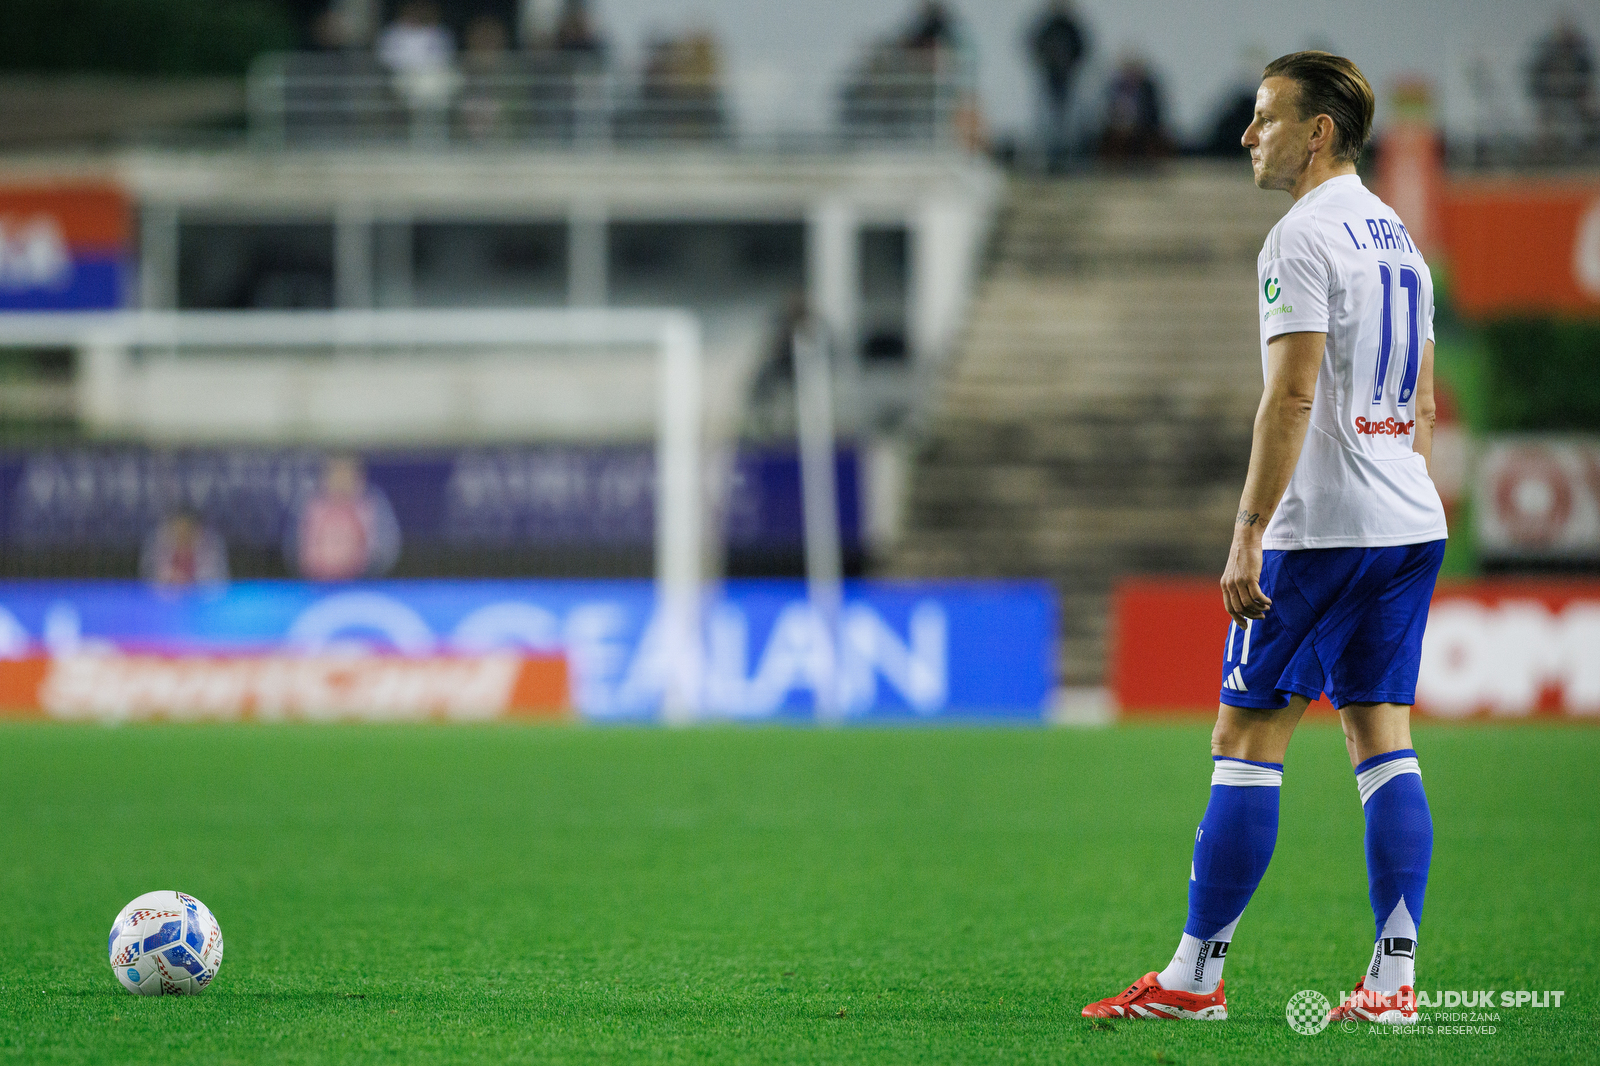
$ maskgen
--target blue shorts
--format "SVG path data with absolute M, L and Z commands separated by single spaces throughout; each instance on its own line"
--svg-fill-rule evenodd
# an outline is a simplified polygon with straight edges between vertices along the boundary
M 1286 706 L 1294 693 L 1314 700 L 1324 692 L 1336 709 L 1350 703 L 1385 702 L 1409 705 L 1414 702 L 1421 648 L 1430 602 L 1447 541 L 1378 548 L 1347 548 L 1264 551 L 1260 585 L 1273 602 L 1264 619 L 1242 626 L 1230 622 L 1223 666 L 1222 703 L 1245 708 L 1274 709 Z

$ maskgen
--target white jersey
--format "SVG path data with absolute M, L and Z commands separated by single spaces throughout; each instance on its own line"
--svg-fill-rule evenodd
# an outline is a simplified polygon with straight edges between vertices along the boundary
M 1292 332 L 1326 332 L 1327 342 L 1304 446 L 1285 494 L 1264 535 L 1263 548 L 1288 550 L 1341 547 L 1375 547 L 1429 542 L 1447 537 L 1445 513 L 1422 456 L 1412 450 L 1419 364 L 1424 343 L 1433 339 L 1433 290 L 1429 269 L 1395 213 L 1351 175 L 1329 179 L 1296 202 L 1270 233 L 1258 258 L 1261 349 L 1265 375 L 1269 339 Z

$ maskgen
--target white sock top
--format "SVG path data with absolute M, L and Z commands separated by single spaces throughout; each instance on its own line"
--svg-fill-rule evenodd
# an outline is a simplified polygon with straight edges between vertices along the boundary
M 1228 758 L 1219 758 L 1214 760 L 1214 766 L 1211 784 L 1250 787 L 1281 787 L 1283 772 L 1279 769 L 1247 761 Z
M 1418 760 L 1415 756 L 1407 756 L 1382 763 L 1358 774 L 1357 781 L 1361 801 L 1364 806 L 1373 794 L 1383 785 L 1394 778 L 1407 773 L 1420 775 L 1420 768 Z

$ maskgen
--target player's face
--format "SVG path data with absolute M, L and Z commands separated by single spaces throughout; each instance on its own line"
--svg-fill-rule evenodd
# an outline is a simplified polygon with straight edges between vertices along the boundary
M 1289 190 L 1311 161 L 1310 141 L 1315 131 L 1315 117 L 1300 119 L 1297 100 L 1299 87 L 1293 80 L 1281 77 L 1271 77 L 1263 81 L 1257 92 L 1254 117 L 1240 141 L 1249 150 L 1256 184 L 1263 189 Z

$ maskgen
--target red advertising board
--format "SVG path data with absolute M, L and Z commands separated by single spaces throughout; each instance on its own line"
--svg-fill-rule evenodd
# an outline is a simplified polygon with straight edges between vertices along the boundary
M 118 187 L 95 184 L 49 184 L 45 185 L 0 185 L 0 217 L 15 219 L 44 218 L 51 220 L 70 249 L 83 253 L 118 254 L 126 251 L 130 235 L 130 207 L 126 196 Z
M 1600 181 L 1590 178 L 1564 181 L 1519 179 L 1463 179 L 1447 183 L 1440 204 L 1440 230 L 1451 273 L 1454 306 L 1471 318 L 1514 313 L 1600 315 Z
M 1506 580 L 1441 585 L 1432 602 L 1418 685 L 1418 706 L 1434 716 L 1459 717 L 1485 713 L 1499 718 L 1547 715 L 1587 717 L 1600 723 L 1600 581 Z
M 1484 581 L 1440 584 L 1432 604 L 1418 684 L 1418 712 L 1448 718 L 1482 715 L 1498 717 L 1555 716 L 1588 717 L 1600 723 L 1600 582 L 1536 581 Z M 1220 700 L 1222 654 L 1229 624 L 1215 580 L 1138 579 L 1123 584 L 1117 592 L 1110 669 L 1113 693 L 1124 714 L 1212 713 Z M 1322 700 L 1313 709 L 1328 708 Z

